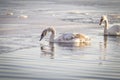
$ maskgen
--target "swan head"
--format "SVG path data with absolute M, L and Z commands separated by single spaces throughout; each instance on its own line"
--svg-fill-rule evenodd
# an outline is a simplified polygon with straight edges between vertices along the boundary
M 54 28 L 52 27 L 48 27 L 50 28 L 46 28 L 45 31 L 44 29 L 40 37 L 40 41 L 46 36 L 47 32 L 51 32 L 54 36 L 56 33 L 56 32 Z
M 55 27 L 50 27 L 46 29 L 49 31 L 47 32 L 52 32 L 52 34 L 56 34 L 56 32 L 54 28 Z
M 101 17 L 99 25 L 103 25 L 101 24 L 105 21 L 107 21 L 107 17 L 108 16 L 105 15 L 101 16 Z
M 47 29 L 43 30 L 43 31 L 40 37 L 40 42 L 42 40 L 47 33 Z

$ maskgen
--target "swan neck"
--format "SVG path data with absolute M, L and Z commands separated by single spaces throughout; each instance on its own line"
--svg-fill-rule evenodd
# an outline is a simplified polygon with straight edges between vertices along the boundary
M 54 38 L 55 36 L 56 35 L 52 34 L 50 36 L 50 42 L 54 42 Z
M 51 30 L 51 34 L 50 37 L 49 42 L 54 42 L 55 34 L 55 30 Z
M 104 32 L 105 36 L 107 34 L 108 26 L 108 20 L 105 20 L 105 23 Z

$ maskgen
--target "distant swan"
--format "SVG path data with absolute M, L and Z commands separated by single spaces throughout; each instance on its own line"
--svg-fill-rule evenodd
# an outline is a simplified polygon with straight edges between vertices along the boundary
M 109 35 L 114 36 L 120 36 L 120 25 L 115 25 L 109 28 L 108 27 L 108 21 L 107 16 L 103 15 L 100 20 L 99 26 L 100 25 L 104 22 L 105 22 L 104 33 L 105 36 Z
M 43 38 L 47 33 L 47 32 L 51 32 L 51 33 L 50 37 L 49 42 L 62 42 L 65 43 L 63 42 L 67 43 L 80 42 L 87 42 L 91 39 L 89 37 L 83 34 L 71 33 L 65 33 L 61 35 L 57 38 L 55 38 L 56 31 L 55 30 L 53 27 L 50 27 L 44 30 L 43 31 L 41 35 L 40 42 Z

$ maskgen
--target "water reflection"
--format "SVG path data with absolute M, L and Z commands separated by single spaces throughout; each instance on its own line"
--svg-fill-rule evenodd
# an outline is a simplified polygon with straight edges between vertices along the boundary
M 58 46 L 63 47 L 77 47 L 82 48 L 90 45 L 90 42 L 82 42 L 78 43 L 57 43 Z
M 90 45 L 90 42 L 85 42 L 87 43 L 83 42 L 85 43 L 52 43 L 44 44 L 46 43 L 40 44 L 40 48 L 41 52 L 40 56 L 46 58 L 54 59 L 55 57 L 55 47 L 59 47 L 60 50 L 60 47 L 65 49 L 66 50 L 71 50 L 69 51 L 73 50 L 71 51 L 75 50 L 75 51 L 80 49 L 78 48 L 83 48 Z
M 54 43 L 49 43 L 48 45 L 42 44 L 40 44 L 40 49 L 42 53 L 41 52 L 41 57 L 49 57 L 50 59 L 54 59 Z
M 100 51 L 102 52 L 103 51 L 104 52 L 107 48 L 108 38 L 109 37 L 105 36 L 104 35 L 103 42 L 100 42 Z
M 108 36 L 107 38 L 107 36 L 104 36 L 104 49 L 108 48 L 107 47 Z
M 71 51 L 71 53 L 78 51 L 83 50 L 85 47 L 90 46 L 90 42 L 83 42 L 85 43 L 82 42 L 80 43 L 57 43 L 56 45 L 62 49 L 63 50 L 67 51 Z
M 104 36 L 103 43 L 101 41 L 100 46 L 100 60 L 101 60 L 100 64 L 103 64 L 103 62 L 101 62 L 106 60 L 107 53 L 107 49 L 108 37 L 106 36 Z

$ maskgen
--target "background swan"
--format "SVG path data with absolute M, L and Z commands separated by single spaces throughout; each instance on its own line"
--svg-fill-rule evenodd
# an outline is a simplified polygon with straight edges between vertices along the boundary
M 114 36 L 117 35 L 115 36 L 119 35 L 120 37 L 120 25 L 115 25 L 109 28 L 108 25 L 108 21 L 107 16 L 103 15 L 100 20 L 99 26 L 100 25 L 104 22 L 105 23 L 104 30 L 104 35 L 112 35 Z
M 47 32 L 51 32 L 51 33 L 50 37 L 49 42 L 63 42 L 67 43 L 74 42 L 87 42 L 91 39 L 89 37 L 83 34 L 73 33 L 65 33 L 56 38 L 55 37 L 56 32 L 54 28 L 52 27 L 50 27 L 44 30 L 43 31 L 41 35 L 40 42 L 43 38 L 47 33 Z

